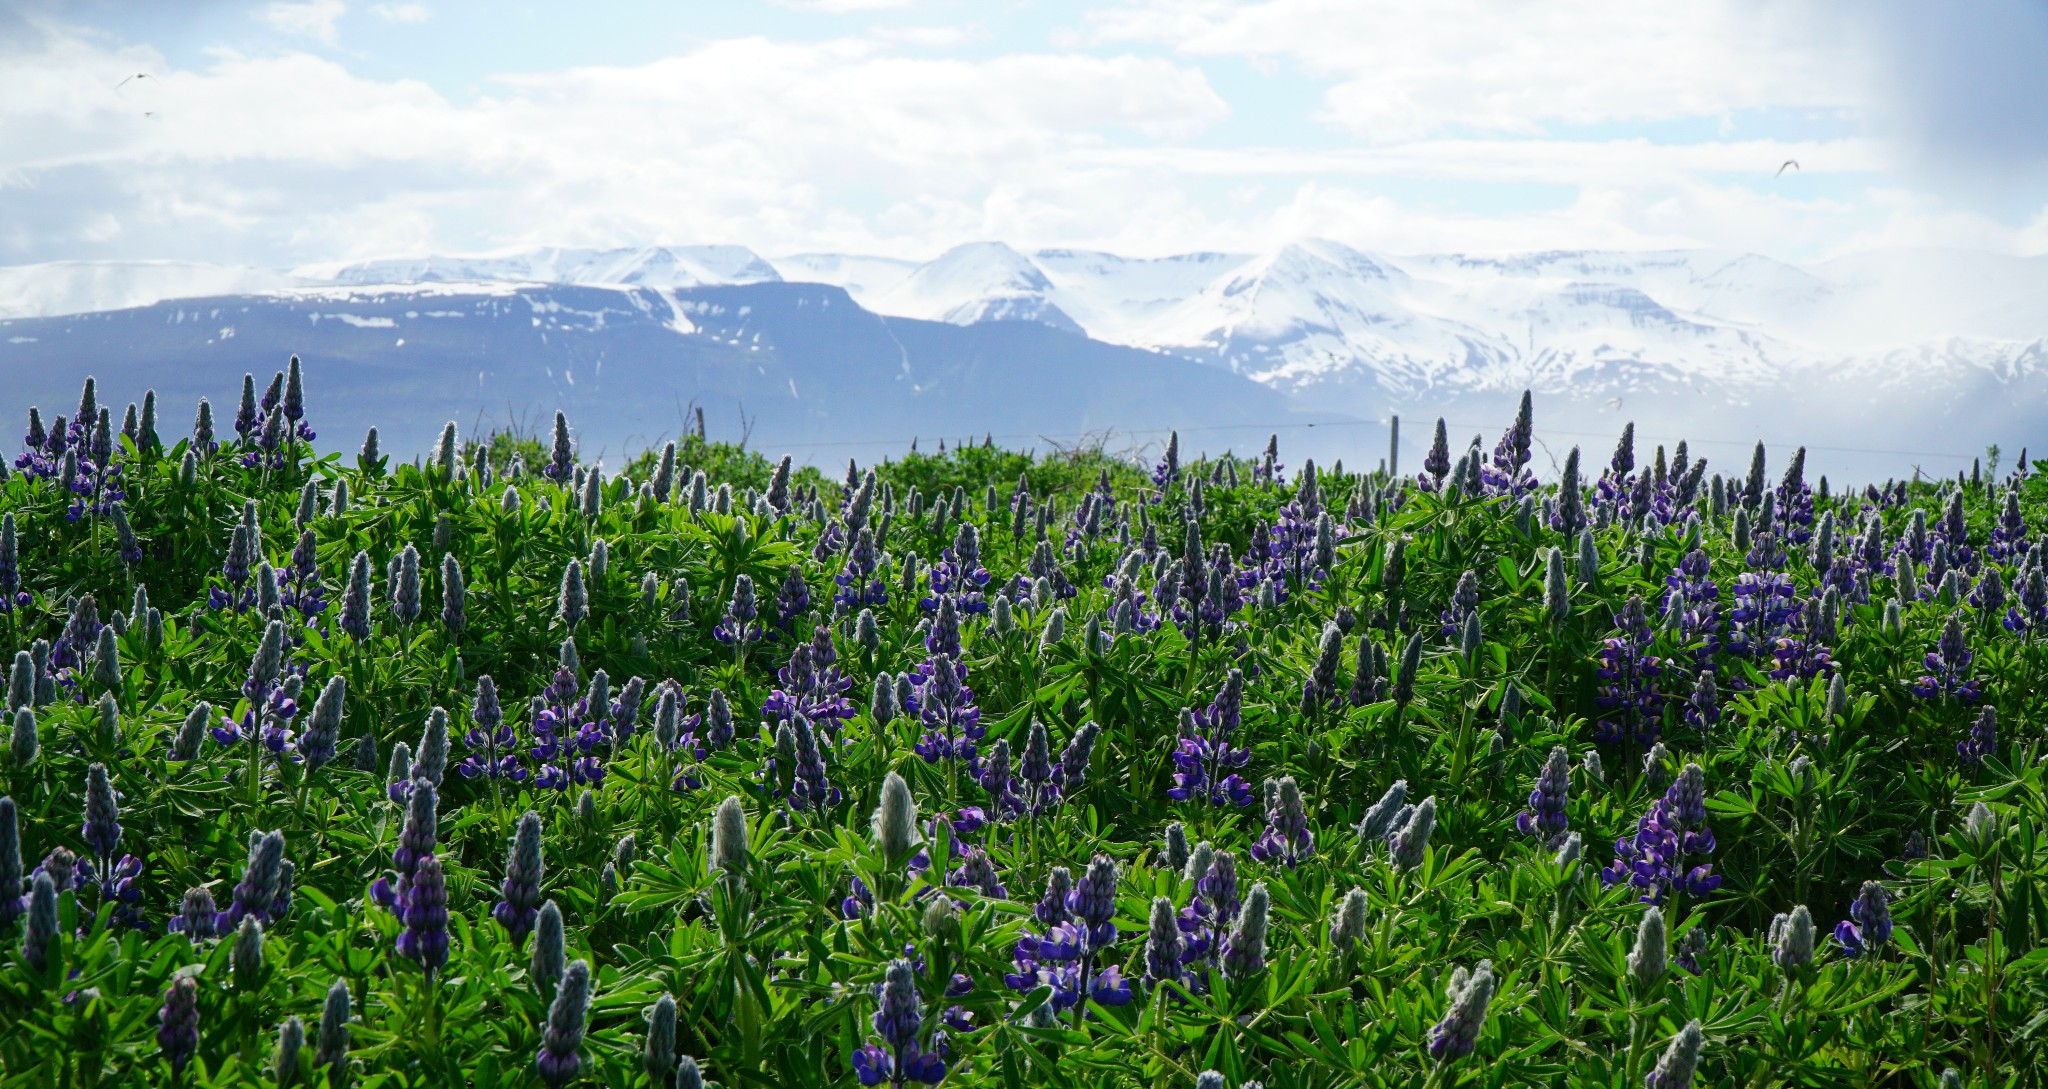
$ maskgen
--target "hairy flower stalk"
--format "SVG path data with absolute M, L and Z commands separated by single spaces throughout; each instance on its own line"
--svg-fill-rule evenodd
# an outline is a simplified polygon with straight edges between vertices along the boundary
M 1454 1061 L 1470 1055 L 1475 1048 L 1486 1018 L 1496 985 L 1490 961 L 1482 960 L 1470 972 L 1461 967 L 1455 970 L 1446 988 L 1448 1006 L 1443 1017 L 1432 1030 L 1427 1048 L 1432 1057 L 1444 1062 Z
M 556 989 L 545 1023 L 542 1044 L 535 1060 L 535 1070 L 551 1089 L 556 1089 L 574 1080 L 582 1069 L 580 1053 L 587 1025 L 591 985 L 589 964 L 579 958 L 567 966 Z

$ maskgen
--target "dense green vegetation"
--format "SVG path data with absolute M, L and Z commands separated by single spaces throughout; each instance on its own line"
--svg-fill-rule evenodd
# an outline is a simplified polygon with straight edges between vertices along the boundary
M 11 645 L 0 835 L 0 1085 L 811 1086 L 916 1082 L 966 1086 L 1568 1086 L 2032 1084 L 2041 1068 L 2048 879 L 2041 755 L 2044 485 L 2030 473 L 1832 490 L 1791 457 L 1726 468 L 1623 442 L 1605 466 L 1540 485 L 1528 474 L 1528 408 L 1492 451 L 1435 445 L 1419 476 L 1319 471 L 1266 457 L 1139 467 L 1086 451 L 1039 459 L 974 444 L 826 476 L 696 437 L 611 473 L 577 461 L 565 420 L 552 443 L 446 435 L 426 459 L 319 452 L 293 372 L 179 438 L 144 405 L 35 417 L 0 491 L 0 622 Z

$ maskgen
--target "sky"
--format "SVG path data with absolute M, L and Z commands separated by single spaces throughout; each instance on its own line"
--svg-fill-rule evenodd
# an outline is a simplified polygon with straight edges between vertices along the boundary
M 544 245 L 743 244 L 765 254 L 856 252 L 924 259 L 965 241 L 1103 249 L 1138 256 L 1205 250 L 1255 252 L 1307 236 L 1390 253 L 1715 246 L 1803 262 L 1883 247 L 1954 247 L 2033 255 L 2048 251 L 2048 2 L 2041 0 L 1553 0 L 582 0 L 574 4 L 500 0 L 0 0 L 0 265 L 76 259 L 166 259 L 274 266 L 430 253 L 480 253 Z

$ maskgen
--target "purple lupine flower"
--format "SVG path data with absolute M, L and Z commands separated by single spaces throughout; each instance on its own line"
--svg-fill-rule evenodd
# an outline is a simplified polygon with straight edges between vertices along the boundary
M 471 711 L 473 726 L 464 734 L 464 741 L 470 752 L 456 769 L 465 778 L 502 778 L 517 782 L 525 782 L 531 774 L 521 763 L 516 752 L 517 738 L 510 724 L 506 722 L 494 680 L 490 675 L 481 675 L 478 680 Z
M 840 672 L 836 664 L 837 656 L 829 629 L 823 624 L 816 626 L 811 640 L 794 648 L 786 666 L 777 671 L 778 685 L 764 701 L 762 714 L 770 725 L 802 715 L 836 742 L 840 739 L 844 724 L 856 715 L 856 708 L 846 694 L 854 682 Z
M 1182 958 L 1185 946 L 1179 927 L 1177 914 L 1171 901 L 1164 897 L 1155 897 L 1152 904 L 1147 935 L 1145 981 L 1156 984 L 1167 981 L 1182 981 L 1185 975 Z
M 175 1077 L 180 1076 L 196 1052 L 199 1042 L 199 1018 L 197 986 L 190 975 L 178 975 L 165 991 L 163 1003 L 159 1011 L 159 1026 L 156 1035 L 162 1057 L 170 1066 Z
M 1726 647 L 1732 654 L 1749 658 L 1760 657 L 1799 613 L 1794 584 L 1789 576 L 1779 573 L 1745 572 L 1737 577 L 1733 587 L 1734 606 L 1729 614 L 1730 627 Z
M 1641 596 L 1632 594 L 1614 618 L 1619 634 L 1603 641 L 1597 675 L 1601 681 L 1596 698 L 1597 705 L 1611 714 L 1596 723 L 1595 738 L 1605 743 L 1630 743 L 1646 746 L 1655 743 L 1660 730 L 1658 715 L 1664 699 L 1656 683 L 1664 670 L 1664 660 L 1647 652 L 1653 639 Z
M 975 889 L 986 899 L 1007 899 L 1007 890 L 987 853 L 981 847 L 970 847 L 964 853 L 960 867 L 947 875 L 946 884 L 953 887 Z
M 810 589 L 799 568 L 792 567 L 777 593 L 775 627 L 780 631 L 786 633 L 793 631 L 796 620 L 810 611 L 811 605 Z
M 1996 708 L 1987 704 L 1981 710 L 1965 739 L 1956 745 L 1957 754 L 1965 764 L 1972 767 L 1980 765 L 1985 758 L 1995 752 L 1997 739 L 1996 728 Z
M 1950 614 L 1935 648 L 1925 656 L 1924 666 L 1928 672 L 1915 683 L 1915 693 L 1924 699 L 1951 699 L 1960 703 L 1973 703 L 1981 696 L 1980 682 L 1969 675 L 1975 654 L 1970 650 L 1957 615 Z
M 754 584 L 750 575 L 742 574 L 736 576 L 734 589 L 726 612 L 714 628 L 712 634 L 715 639 L 724 644 L 741 646 L 761 639 L 764 633 L 757 620 L 758 614 Z
M 1515 421 L 1504 433 L 1493 449 L 1490 459 L 1481 469 L 1483 494 L 1495 496 L 1524 494 L 1536 488 L 1535 478 L 1525 468 L 1530 461 L 1533 436 L 1532 392 L 1524 390 Z
M 722 689 L 714 688 L 709 695 L 706 713 L 706 741 L 714 752 L 731 743 L 734 736 L 734 720 L 729 701 Z
M 2007 629 L 2021 635 L 2028 635 L 2048 622 L 2048 576 L 2044 576 L 2043 567 L 2038 562 L 2029 565 L 2023 575 L 2016 579 L 2018 590 L 2016 603 L 2008 609 L 2003 624 Z
M 1496 984 L 1490 961 L 1482 960 L 1469 972 L 1461 967 L 1455 970 L 1446 989 L 1448 1004 L 1444 1017 L 1432 1028 L 1428 1049 L 1432 1057 L 1441 1061 L 1453 1061 L 1470 1055 L 1475 1048 L 1486 1018 Z
M 948 654 L 937 653 L 921 667 L 912 682 L 916 686 L 915 709 L 926 729 L 914 749 L 928 764 L 951 760 L 971 765 L 978 752 L 977 742 L 986 734 L 973 690 L 965 685 L 966 670 Z
M 194 945 L 218 935 L 216 924 L 219 914 L 211 891 L 201 885 L 187 890 L 182 899 L 178 916 L 168 922 L 167 929 L 172 932 L 184 934 Z
M 1249 760 L 1249 750 L 1230 743 L 1241 721 L 1243 673 L 1233 668 L 1215 700 L 1205 710 L 1183 710 L 1181 728 L 1173 758 L 1177 770 L 1167 796 L 1177 801 L 1199 801 L 1209 805 L 1248 805 L 1252 801 L 1249 783 L 1233 769 L 1245 767 Z
M 1701 669 L 1694 690 L 1685 707 L 1684 718 L 1690 726 L 1704 735 L 1719 721 L 1718 692 L 1713 669 Z
M 1043 926 L 1050 928 L 1067 921 L 1073 913 L 1068 905 L 1074 887 L 1070 871 L 1064 866 L 1053 866 L 1049 872 L 1045 892 L 1033 909 L 1034 918 Z
M 447 896 L 444 873 L 439 859 L 431 854 L 419 859 L 406 890 L 401 916 L 404 928 L 396 940 L 396 951 L 431 972 L 445 965 L 449 948 Z
M 1567 806 L 1569 787 L 1570 758 L 1563 746 L 1555 746 L 1551 750 L 1535 787 L 1529 796 L 1529 808 L 1516 816 L 1516 827 L 1522 834 L 1536 837 L 1547 846 L 1556 846 L 1568 830 Z
M 1369 634 L 1360 634 L 1357 644 L 1356 664 L 1353 680 L 1347 694 L 1348 701 L 1353 707 L 1364 706 L 1385 700 L 1388 696 L 1390 682 L 1385 651 Z
M 2001 513 L 1993 527 L 1987 552 L 1990 558 L 2002 562 L 2011 562 L 2028 551 L 2027 536 L 2028 531 L 2020 505 L 2018 488 L 2007 491 Z
M 881 560 L 881 554 L 872 528 L 863 526 L 855 533 L 840 572 L 833 578 L 840 588 L 833 601 L 851 610 L 884 605 L 888 601 L 887 585 L 876 576 Z
M 1068 909 L 1079 923 L 1089 952 L 1104 950 L 1115 943 L 1116 932 L 1112 922 L 1115 912 L 1115 894 L 1118 877 L 1116 864 L 1107 855 L 1096 854 L 1084 875 L 1067 897 Z
M 793 723 L 796 744 L 793 768 L 794 778 L 788 800 L 793 808 L 800 811 L 831 808 L 842 800 L 840 789 L 829 782 L 817 734 L 807 719 L 798 714 Z
M 1879 951 L 1891 941 L 1893 924 L 1889 910 L 1887 891 L 1879 881 L 1865 881 L 1850 909 L 1850 918 L 1837 924 L 1834 935 L 1845 955 L 1852 958 L 1859 957 L 1868 952 Z
M 1478 607 L 1480 590 L 1476 572 L 1468 568 L 1460 577 L 1446 608 L 1440 615 L 1440 632 L 1445 639 L 1453 640 L 1458 638 L 1466 620 Z
M 1424 488 L 1433 492 L 1439 492 L 1451 468 L 1446 420 L 1438 418 L 1431 446 L 1423 461 L 1423 472 L 1416 478 Z
M 864 1046 L 851 1058 L 858 1078 L 863 1086 L 874 1086 L 886 1080 L 894 1087 L 910 1081 L 937 1085 L 945 1076 L 943 1033 L 935 1034 L 929 1051 L 920 1051 L 919 1038 L 922 1026 L 921 1001 L 917 989 L 915 964 L 907 959 L 897 959 L 888 966 L 883 982 L 874 987 L 879 1003 L 871 1022 L 883 1044 Z
M 1625 881 L 1642 891 L 1641 902 L 1659 905 L 1673 890 L 1699 897 L 1719 887 L 1721 879 L 1707 862 L 1687 868 L 1686 859 L 1710 856 L 1716 846 L 1713 833 L 1705 824 L 1704 775 L 1696 764 L 1689 764 L 1661 799 L 1655 800 L 1640 819 L 1636 835 L 1615 841 L 1615 862 L 1601 872 L 1602 884 L 1608 888 Z
M 507 931 L 516 947 L 532 929 L 538 914 L 544 870 L 542 847 L 542 822 L 537 813 L 529 810 L 519 820 L 506 862 L 506 875 L 501 886 L 501 900 L 493 906 L 492 915 Z
M 1720 605 L 1718 584 L 1711 576 L 1711 560 L 1703 549 L 1693 549 L 1665 580 L 1667 588 L 1661 608 L 1668 614 L 1675 606 L 1680 616 L 1678 641 L 1690 649 L 1700 669 L 1710 668 L 1714 654 L 1719 648 Z
M 407 799 L 407 814 L 392 855 L 392 872 L 378 878 L 371 891 L 372 900 L 392 913 L 401 916 L 408 886 L 421 860 L 434 855 L 438 841 L 437 790 L 427 779 L 415 779 L 411 783 Z
M 1273 787 L 1266 809 L 1266 824 L 1261 836 L 1249 849 L 1249 853 L 1260 862 L 1279 863 L 1292 867 L 1315 854 L 1315 846 L 1299 785 L 1292 776 L 1284 776 L 1276 781 L 1268 780 Z
M 269 923 L 283 883 L 283 875 L 285 840 L 282 831 L 272 831 L 258 836 L 253 834 L 248 858 L 242 878 L 233 889 L 230 905 L 215 920 L 214 933 L 224 933 L 235 928 L 245 917 L 253 917 L 262 923 Z

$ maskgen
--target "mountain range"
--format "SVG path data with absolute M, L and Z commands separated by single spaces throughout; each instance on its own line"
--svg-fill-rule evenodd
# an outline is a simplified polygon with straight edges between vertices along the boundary
M 646 435 L 676 428 L 674 402 L 754 415 L 758 437 L 803 436 L 823 450 L 858 441 L 906 443 L 912 435 L 1222 428 L 1209 447 L 1257 445 L 1260 429 L 1325 428 L 1308 446 L 1375 460 L 1384 444 L 1370 437 L 1390 414 L 1449 416 L 1456 431 L 1497 430 L 1521 389 L 1535 389 L 1549 443 L 1601 446 L 1631 418 L 1648 437 L 1691 437 L 1695 449 L 1734 464 L 1757 438 L 1809 442 L 1817 463 L 1875 471 L 1948 470 L 1991 441 L 2019 446 L 2048 414 L 2048 259 L 1956 251 L 1875 251 L 1802 266 L 1747 253 L 1700 250 L 1387 255 L 1311 238 L 1257 254 L 1203 252 L 1143 258 L 1064 248 L 1024 252 L 996 241 L 960 245 L 928 261 L 828 253 L 764 256 L 739 245 L 533 250 L 478 257 L 426 256 L 275 270 L 154 262 L 53 264 L 0 269 L 0 364 L 72 369 L 123 348 L 184 367 L 234 370 L 246 349 L 331 355 L 388 384 L 392 366 L 438 390 L 422 418 L 456 403 L 473 414 L 536 408 L 546 385 L 588 399 L 593 380 L 613 390 L 627 373 L 662 390 L 663 411 L 637 410 Z M 180 325 L 201 312 L 232 335 L 193 339 Z M 1428 437 L 1410 423 L 1411 458 Z

